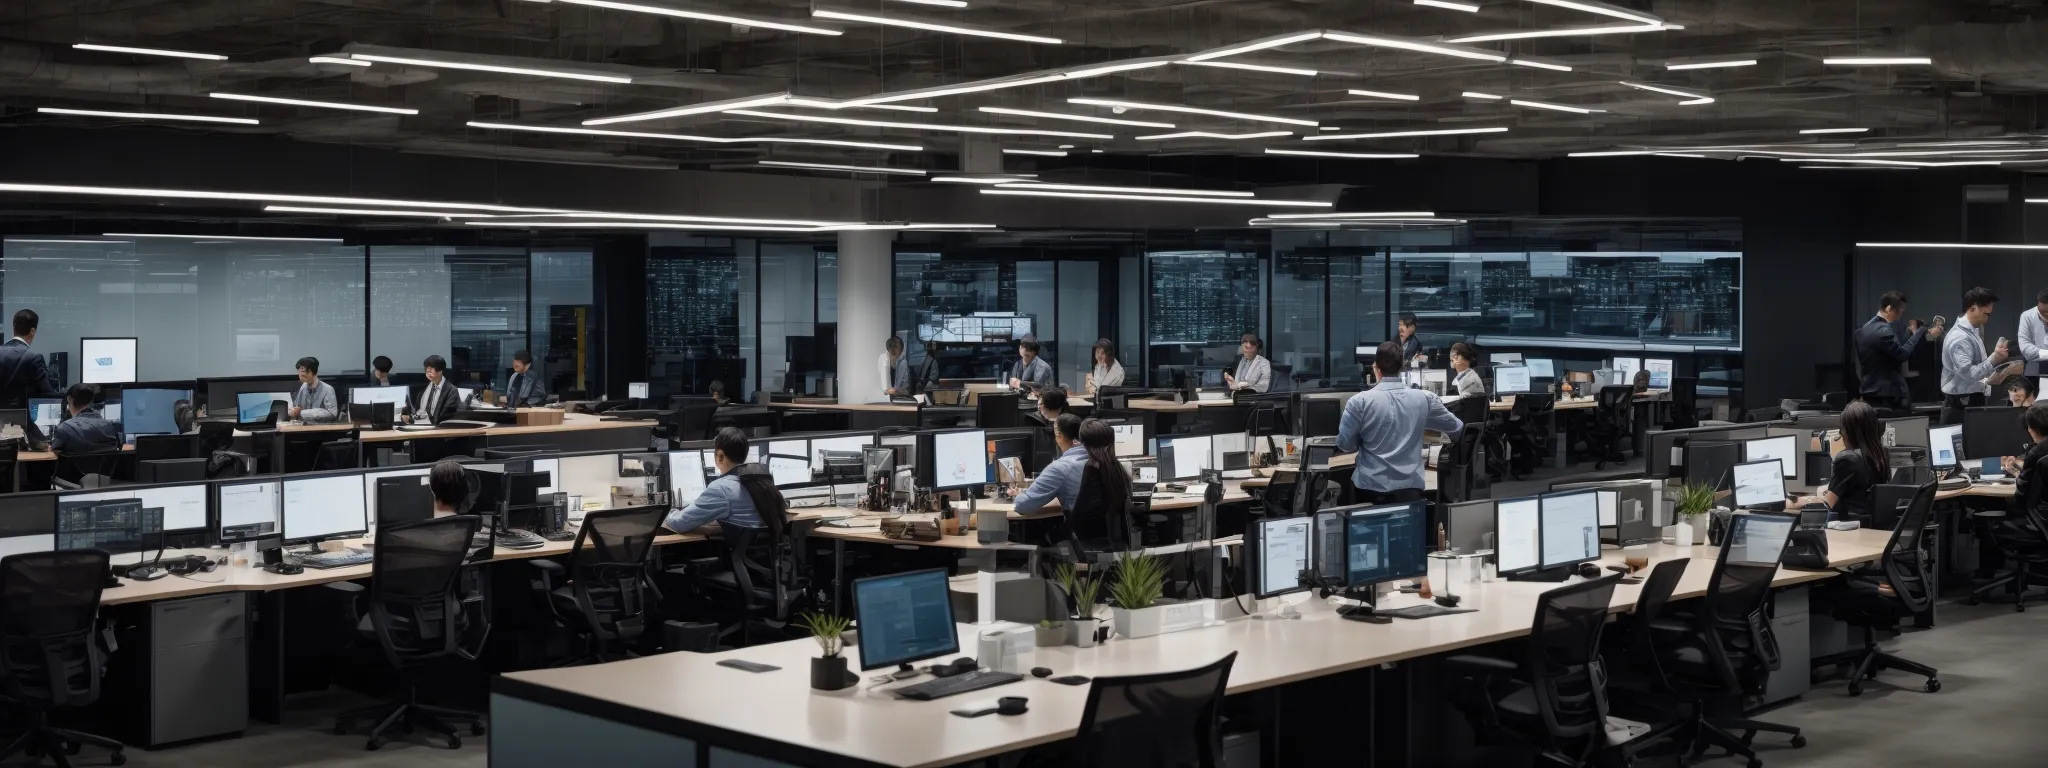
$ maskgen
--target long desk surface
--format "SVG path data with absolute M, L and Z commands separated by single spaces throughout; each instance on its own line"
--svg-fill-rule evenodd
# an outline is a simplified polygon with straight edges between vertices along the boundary
M 2016 495 L 2016 484 L 1980 483 L 1973 483 L 1966 487 L 1954 490 L 1937 490 L 1935 501 L 1943 501 L 1958 498 L 1986 498 L 2009 499 Z
M 829 694 L 808 688 L 808 660 L 819 653 L 815 642 L 805 639 L 714 654 L 677 653 L 579 668 L 515 672 L 499 678 L 494 692 L 693 738 L 709 733 L 770 743 L 781 758 L 809 764 L 855 760 L 863 764 L 918 768 L 954 765 L 1070 738 L 1076 733 L 1089 686 L 1066 686 L 1035 679 L 935 702 L 898 701 L 864 680 L 858 688 Z M 1036 648 L 1022 667 L 1047 666 L 1060 675 L 1132 675 L 1188 669 L 1237 652 L 1226 691 L 1237 694 L 1330 674 L 1449 652 L 1529 634 L 1538 595 L 1557 584 L 1492 582 L 1466 593 L 1479 601 L 1478 612 L 1375 625 L 1341 620 L 1326 602 L 1310 598 L 1300 606 L 1300 620 L 1235 619 L 1213 626 L 1134 640 L 1116 639 L 1098 648 Z M 1603 564 L 1619 564 L 1624 555 L 1693 559 L 1673 596 L 1677 600 L 1705 595 L 1717 549 L 1653 544 L 1643 549 L 1607 552 Z M 1831 564 L 1840 567 L 1877 560 L 1888 541 L 1889 531 L 1829 531 Z M 1004 696 L 1027 696 L 1031 711 L 1018 717 L 953 718 L 945 713 L 966 703 Z M 1780 570 L 1773 585 L 1790 586 L 1832 577 L 1833 573 Z M 1617 614 L 1632 609 L 1641 586 L 1619 585 L 1609 609 Z M 716 665 L 727 658 L 778 665 L 782 669 L 758 675 Z M 975 646 L 976 627 L 961 625 L 961 648 L 969 654 Z M 1396 595 L 1387 608 L 1418 602 L 1413 595 Z M 857 649 L 847 649 L 850 661 L 858 662 Z
M 540 435 L 585 431 L 624 429 L 649 429 L 657 423 L 651 420 L 605 420 L 598 416 L 586 414 L 564 414 L 563 424 L 534 426 L 502 425 L 479 429 L 404 429 L 374 430 L 361 428 L 352 424 L 280 425 L 276 431 L 285 435 L 360 430 L 359 439 L 366 444 L 404 441 L 422 439 Z M 55 453 L 48 451 L 24 451 L 18 454 L 21 461 L 54 461 Z M 248 438 L 252 433 L 237 431 L 235 437 Z M 123 451 L 132 451 L 133 445 L 125 445 Z

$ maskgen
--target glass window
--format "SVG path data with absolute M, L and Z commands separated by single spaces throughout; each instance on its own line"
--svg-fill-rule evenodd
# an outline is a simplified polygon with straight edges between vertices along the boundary
M 799 243 L 762 243 L 760 250 L 760 274 L 774 276 L 759 296 L 761 323 L 760 356 L 766 388 L 776 391 L 788 391 L 788 371 L 794 370 L 799 391 L 809 392 L 807 374 L 818 371 L 827 363 L 818 359 L 821 354 L 830 354 L 830 366 L 836 367 L 836 350 L 821 353 L 817 345 L 814 313 L 818 303 L 818 253 L 813 245 Z
M 151 240 L 97 243 L 39 242 L 27 237 L 5 241 L 4 315 L 31 308 L 41 316 L 35 351 L 44 354 L 60 352 L 73 359 L 65 380 L 76 381 L 79 338 L 91 336 L 139 337 L 138 377 L 142 380 L 168 380 L 230 375 L 289 374 L 299 356 L 320 358 L 324 376 L 363 366 L 364 257 L 362 248 L 312 243 Z
M 707 394 L 711 381 L 744 382 L 745 361 L 740 354 L 738 283 L 740 262 L 732 245 L 652 246 L 647 264 L 646 324 L 648 344 L 648 378 L 651 396 L 661 403 L 671 394 Z
M 1063 363 L 1059 355 L 1058 344 L 1061 334 L 1057 324 L 1057 263 L 1050 261 L 1024 261 L 1014 263 L 1015 274 L 1016 312 L 1031 318 L 1034 335 L 1041 345 L 1040 353 L 1052 367 L 1056 381 L 1065 381 L 1068 377 L 1061 374 Z
M 1337 293 L 1329 292 L 1332 258 L 1326 247 L 1326 234 L 1322 232 L 1280 231 L 1274 233 L 1271 335 L 1264 352 L 1273 364 L 1274 389 L 1291 388 L 1293 375 L 1320 378 L 1328 377 L 1329 351 L 1325 345 L 1329 305 L 1337 303 Z
M 427 355 L 443 356 L 455 381 L 467 384 L 489 383 L 502 388 L 508 376 L 512 354 L 527 345 L 527 280 L 531 257 L 525 249 L 383 246 L 370 248 L 371 302 L 370 356 L 389 355 L 397 372 L 419 372 Z
M 1150 300 L 1147 306 L 1150 353 L 1151 382 L 1155 386 L 1170 386 L 1173 381 L 1167 370 L 1229 367 L 1238 357 L 1237 347 L 1243 334 L 1259 332 L 1262 288 L 1262 261 L 1256 253 L 1217 250 L 1213 251 L 1172 251 L 1148 253 Z
M 1014 261 L 991 259 L 949 259 L 936 252 L 900 252 L 895 255 L 895 308 L 898 331 L 911 330 L 917 340 L 934 342 L 939 359 L 939 373 L 944 378 L 992 378 L 1016 359 L 1015 342 L 1021 323 L 1037 335 L 1035 320 L 1019 320 L 1018 266 Z M 912 365 L 922 362 L 922 345 L 911 345 Z
M 1441 347 L 1463 338 L 1475 338 L 1482 345 L 1610 346 L 1614 342 L 1722 347 L 1740 344 L 1739 294 L 1740 252 L 1532 251 L 1470 253 L 1418 252 L 1396 249 L 1391 258 L 1395 312 L 1416 315 L 1425 346 Z
M 534 251 L 531 257 L 531 352 L 536 370 L 546 383 L 547 392 L 558 395 L 574 392 L 588 392 L 595 382 L 595 354 L 597 334 L 594 309 L 593 254 L 588 248 Z
M 1091 261 L 1058 261 L 1058 281 L 1057 353 L 1052 356 L 1056 363 L 1057 379 L 1075 393 L 1085 392 L 1085 379 L 1092 369 L 1092 345 L 1100 337 L 1099 328 L 1101 307 L 1098 288 L 1101 265 Z

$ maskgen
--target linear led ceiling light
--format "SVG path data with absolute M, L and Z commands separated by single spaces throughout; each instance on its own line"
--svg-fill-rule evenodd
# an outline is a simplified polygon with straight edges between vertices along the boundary
M 605 0 L 554 0 L 561 3 L 669 16 L 802 33 L 835 36 L 843 34 L 840 30 L 828 28 L 694 11 Z
M 1482 92 L 1469 91 L 1465 91 L 1460 95 L 1464 98 L 1486 100 L 1501 100 L 1505 98 L 1504 96 Z
M 10 243 L 64 244 L 132 244 L 131 241 L 96 239 L 92 240 L 76 239 L 36 239 L 6 238 L 3 242 Z
M 1575 113 L 1580 114 L 1588 114 L 1606 111 L 1602 110 L 1550 103 L 1516 99 L 1510 99 L 1509 103 L 1517 106 Z
M 1803 135 L 1826 134 L 1838 134 L 1861 133 L 1868 132 L 1870 129 L 1866 127 L 1857 127 L 1853 128 L 1837 128 L 1803 129 L 1798 132 Z
M 930 181 L 936 182 L 993 185 L 1029 182 L 1030 178 L 1035 178 L 1036 174 L 1004 174 L 1000 175 L 955 175 L 930 177 Z
M 1281 201 L 1240 198 L 1195 197 L 1139 194 L 1119 194 L 1051 191 L 1040 189 L 1017 189 L 1000 188 L 980 190 L 981 194 L 1073 198 L 1130 200 L 1134 201 L 1256 205 L 1280 207 L 1330 207 L 1332 203 L 1307 201 Z
M 852 108 L 898 111 L 924 113 L 935 113 L 939 111 L 936 107 L 922 106 L 885 104 L 862 105 L 815 99 L 791 98 L 783 102 L 789 106 L 833 110 Z
M 1428 218 L 1436 216 L 1434 212 L 1425 211 L 1411 211 L 1407 212 L 1341 212 L 1319 213 L 1281 213 L 1271 214 L 1266 218 L 1281 219 L 1345 219 L 1349 218 L 1372 219 Z
M 1746 59 L 1697 61 L 1675 61 L 1667 63 L 1667 70 L 1690 70 L 1754 66 L 1758 64 L 1758 59 Z
M 1519 57 L 1510 60 L 1509 63 L 1514 65 L 1558 71 L 1573 71 L 1573 67 L 1568 66 Z
M 703 136 L 550 126 L 494 123 L 472 121 L 465 125 L 475 128 L 618 137 L 702 142 L 721 144 L 746 143 L 775 143 L 836 146 L 897 151 L 923 151 L 924 147 L 918 145 L 896 144 L 842 140 L 775 137 L 754 137 L 736 138 Z
M 305 100 L 242 94 L 221 93 L 217 92 L 208 94 L 213 98 L 231 100 L 272 103 L 296 106 L 407 115 L 416 115 L 420 112 L 416 109 Z
M 1448 43 L 1461 44 L 1526 39 L 1636 33 L 1683 29 L 1681 25 L 1663 24 L 1646 25 L 1642 24 L 1619 24 L 1588 27 L 1492 33 L 1449 39 Z
M 1129 109 L 1177 112 L 1263 122 L 1272 122 L 1313 127 L 1318 125 L 1316 121 L 1204 109 L 1174 105 L 1167 105 L 1104 99 L 1080 98 L 1069 98 L 1068 103 L 1097 106 L 1118 107 Z
M 741 217 L 651 214 L 604 213 L 578 213 L 547 214 L 531 216 L 502 216 L 481 218 L 514 219 L 562 219 L 566 218 L 665 222 L 676 223 L 719 223 L 749 225 L 807 227 L 823 227 L 840 225 L 847 222 L 803 220 L 758 219 Z M 464 214 L 463 218 L 479 218 Z
M 186 190 L 60 185 L 0 182 L 0 192 L 7 192 L 128 197 L 283 202 L 428 208 L 452 208 L 507 213 L 553 214 L 570 213 L 563 209 L 529 208 L 484 204 L 418 201 L 364 198 Z
M 1858 242 L 1856 247 L 1879 248 L 1961 249 L 2037 250 L 2048 250 L 2048 245 L 2010 244 L 1952 243 L 1875 242 Z
M 1688 99 L 1696 99 L 1707 98 L 1705 95 L 1663 86 L 1621 80 L 1620 84 L 1632 88 L 1676 96 Z
M 1879 159 L 1845 158 L 1799 157 L 1798 162 L 1821 163 L 1833 163 L 1922 167 L 1991 166 L 2001 165 L 2002 161 L 1993 160 L 1981 161 L 1955 161 L 1933 162 L 1886 160 Z
M 690 230 L 749 231 L 772 232 L 822 232 L 830 230 L 817 227 L 781 227 L 734 224 L 632 221 L 542 222 L 466 221 L 467 226 L 517 228 L 556 228 L 611 229 L 629 228 L 638 229 Z
M 1405 94 L 1359 89 L 1348 89 L 1346 93 L 1353 95 L 1395 100 L 1412 101 L 1419 101 L 1420 95 Z
M 1266 154 L 1355 159 L 1403 159 L 1418 158 L 1419 154 L 1409 153 L 1354 153 L 1268 148 L 1264 150 Z
M 1189 61 L 1177 62 L 1184 65 L 1224 68 L 1303 76 L 1316 76 L 1320 73 L 1316 70 L 1229 62 L 1208 60 L 1198 61 Z
M 1067 151 L 1053 150 L 1006 149 L 1002 149 L 1004 154 L 1064 157 L 1068 155 Z
M 632 78 L 625 76 L 507 66 L 435 59 L 423 59 L 372 54 L 350 53 L 352 59 L 374 62 L 424 67 L 479 71 L 624 84 L 632 83 Z
M 1923 57 L 1831 57 L 1822 59 L 1822 64 L 1837 66 L 1873 66 L 1896 65 L 1931 65 L 1931 59 Z
M 157 56 L 222 61 L 228 60 L 228 56 L 224 55 L 171 50 L 81 43 L 72 45 L 73 49 Z
M 1206 197 L 1252 198 L 1254 194 L 1250 192 L 1222 190 L 1208 190 L 1132 187 L 1021 182 L 1003 185 L 1006 189 L 1012 184 L 1020 188 L 1067 191 L 1072 192 L 1100 192 L 1118 194 L 1166 195 Z
M 1507 127 L 1485 127 L 1480 128 L 1440 129 L 1408 131 L 1348 134 L 1328 134 L 1303 137 L 1306 141 L 1354 139 L 1398 138 L 1423 136 L 1497 133 L 1509 131 Z
M 1319 31 L 1312 31 L 1266 38 L 1231 47 L 1208 51 L 1187 57 L 1185 61 L 1203 61 L 1233 56 L 1254 51 L 1267 49 L 1320 38 L 1323 34 Z
M 247 118 L 159 113 L 125 112 L 44 107 L 39 107 L 37 112 L 47 114 L 108 117 L 114 118 L 144 120 L 167 120 L 190 121 L 255 125 L 260 123 L 255 119 Z
M 487 215 L 463 212 L 378 209 L 332 208 L 320 207 L 279 206 L 265 206 L 265 212 L 282 212 L 369 216 L 450 218 L 462 217 L 471 218 L 488 217 Z
M 1240 134 L 1226 134 L 1202 131 L 1191 131 L 1177 133 L 1139 136 L 1133 137 L 1139 141 L 1187 138 L 1208 138 L 1228 140 L 1240 140 L 1262 138 L 1271 138 L 1294 135 L 1292 131 L 1277 131 Z
M 1325 39 L 1376 47 L 1383 47 L 1437 54 L 1461 58 L 1504 63 L 1509 57 L 1505 54 L 1487 50 L 1425 42 L 1396 37 L 1364 35 L 1345 32 L 1326 32 L 1320 34 Z
M 857 173 L 906 175 L 925 176 L 927 171 L 916 169 L 859 166 L 783 161 L 774 161 L 764 160 L 757 163 L 763 166 L 850 172 Z
M 368 67 L 373 66 L 373 62 L 330 56 L 313 56 L 308 59 L 309 63 L 344 65 L 359 67 Z
M 819 18 L 870 23 L 887 26 L 910 28 L 931 31 L 1045 44 L 1063 44 L 1062 39 L 1039 36 L 1025 35 L 971 27 L 880 16 L 818 8 L 814 8 L 811 16 Z
M 1603 3 L 1580 0 L 1527 0 L 1530 2 L 1598 14 L 1646 24 L 1663 24 L 1662 19 Z
M 996 114 L 1003 114 L 1107 124 L 1168 129 L 1176 128 L 1175 124 L 1087 116 L 998 107 L 980 107 L 978 111 Z
M 804 122 L 817 122 L 875 127 L 920 130 L 931 130 L 998 135 L 1046 136 L 1108 140 L 1115 139 L 1114 135 L 1025 129 L 997 128 L 978 126 L 945 125 L 868 120 L 817 115 L 801 115 L 745 110 L 731 110 L 728 114 Z
M 336 238 L 276 237 L 254 236 L 205 235 L 150 233 L 104 233 L 103 237 L 126 237 L 206 240 L 260 241 L 343 243 L 344 239 Z
M 894 102 L 931 99 L 947 96 L 1088 78 L 1114 73 L 1161 67 L 1183 60 L 1175 57 L 1160 56 L 1098 65 L 1084 65 L 1045 72 L 1027 73 L 948 86 L 942 86 L 870 96 L 841 102 L 845 106 L 866 106 Z
M 1481 9 L 1479 5 L 1456 2 L 1450 2 L 1446 0 L 1413 0 L 1413 4 L 1475 13 Z
M 897 0 L 895 1 L 924 5 L 958 8 L 964 8 L 968 7 L 968 3 L 958 0 Z
M 1567 157 L 1608 157 L 1629 156 L 1650 155 L 1658 153 L 1652 150 L 1611 150 L 1607 151 L 1568 152 Z
M 771 94 L 748 96 L 639 113 L 592 119 L 583 121 L 582 125 L 600 125 L 653 120 L 787 103 L 791 97 L 787 92 Z

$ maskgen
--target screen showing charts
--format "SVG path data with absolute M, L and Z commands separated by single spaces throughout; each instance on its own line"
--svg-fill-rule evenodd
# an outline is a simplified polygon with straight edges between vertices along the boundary
M 808 484 L 812 480 L 809 460 L 800 456 L 789 456 L 769 455 L 767 462 L 773 481 L 779 487 Z
M 946 572 L 942 568 L 901 574 L 860 579 L 854 585 L 856 619 L 861 635 L 858 647 L 862 669 L 867 670 L 951 654 L 958 651 L 958 628 L 954 622 Z
M 1780 469 L 1783 477 L 1797 477 L 1797 460 L 1799 455 L 1796 436 L 1787 435 L 1776 437 L 1751 440 L 1743 442 L 1745 463 L 1776 459 L 1781 463 Z
M 680 509 L 694 502 L 706 486 L 705 451 L 674 451 L 669 454 L 668 461 L 670 501 L 673 507 Z
M 1764 566 L 1774 566 L 1780 562 L 1783 548 L 1797 520 L 1795 515 L 1761 514 L 1739 514 L 1730 519 L 1728 562 Z
M 1528 368 L 1517 366 L 1495 368 L 1495 394 L 1522 394 L 1530 391 L 1531 383 L 1531 374 Z
M 123 431 L 128 434 L 176 434 L 180 432 L 176 420 L 176 406 L 181 401 L 189 403 L 192 397 L 191 390 L 151 389 L 129 389 L 122 392 L 123 418 Z
M 102 501 L 120 499 L 139 499 L 145 508 L 162 509 L 164 531 L 180 531 L 204 529 L 207 525 L 207 488 L 205 482 L 185 485 L 146 487 L 104 492 L 67 494 L 62 497 L 62 501 Z
M 1257 523 L 1260 543 L 1258 583 L 1255 590 L 1257 595 L 1263 597 L 1295 590 L 1301 586 L 1301 575 L 1309 566 L 1312 521 L 1309 517 L 1264 518 Z
M 1203 469 L 1208 468 L 1213 454 L 1213 442 L 1211 436 L 1181 436 L 1157 439 L 1159 463 L 1167 481 L 1197 478 Z
M 290 479 L 282 482 L 281 501 L 283 534 L 288 541 L 310 540 L 366 531 L 368 527 L 363 483 L 360 476 L 352 475 Z
M 350 390 L 350 404 L 361 404 L 390 403 L 396 406 L 405 406 L 409 398 L 409 387 L 401 385 L 377 387 L 358 387 Z
M 941 316 L 933 317 L 930 322 L 920 324 L 919 338 L 942 343 L 980 343 L 986 341 L 1000 342 L 1021 338 L 1032 333 L 1032 319 L 1028 316 L 991 314 L 993 315 Z
M 1542 559 L 1541 566 L 1546 569 L 1595 558 L 1599 555 L 1598 508 L 1597 495 L 1591 491 L 1574 492 L 1541 496 Z
M 1734 504 L 1738 507 L 1748 507 L 1781 504 L 1786 502 L 1783 476 L 1774 459 L 1768 461 L 1739 464 L 1732 469 L 1734 489 Z
M 237 421 L 244 423 L 251 423 L 266 420 L 273 409 L 273 403 L 283 403 L 289 406 L 291 394 L 283 392 L 257 393 L 237 393 Z
M 1145 455 L 1145 442 L 1143 436 L 1143 426 L 1134 424 L 1111 425 L 1115 436 L 1115 456 L 1120 457 L 1132 457 Z
M 920 457 L 920 461 L 930 459 L 935 489 L 953 489 L 989 483 L 991 471 L 986 461 L 986 433 L 983 429 L 957 432 L 934 433 L 932 457 Z
M 853 435 L 842 437 L 834 437 L 814 438 L 809 441 L 809 454 L 812 471 L 821 474 L 825 472 L 824 451 L 860 453 L 863 449 L 874 446 L 874 437 L 870 435 Z
M 137 338 L 88 338 L 81 340 L 80 369 L 80 381 L 87 383 L 129 383 L 137 380 Z
M 1550 379 L 1556 377 L 1554 359 L 1529 359 L 1524 361 L 1524 365 L 1532 378 Z
M 1346 515 L 1346 566 L 1349 586 L 1358 587 L 1398 579 L 1421 577 L 1426 571 L 1427 538 L 1425 534 L 1424 503 L 1416 503 L 1353 510 Z
M 1648 385 L 1649 389 L 1670 389 L 1673 373 L 1674 361 L 1667 359 L 1647 359 L 1645 363 L 1645 368 L 1650 374 Z
M 222 542 L 243 541 L 277 534 L 279 525 L 279 484 L 276 480 L 222 485 L 218 489 L 219 521 Z
M 1958 425 L 1929 428 L 1931 467 L 1952 467 L 1957 465 L 1957 440 L 1962 434 L 1963 427 Z
M 1632 383 L 1637 371 L 1641 369 L 1641 359 L 1632 357 L 1618 357 L 1613 359 L 1611 368 L 1615 371 L 1619 384 Z
M 145 507 L 142 502 L 131 497 L 97 500 L 59 499 L 57 506 L 56 548 L 60 550 L 83 549 L 103 549 L 112 555 L 139 552 L 162 548 L 162 509 Z

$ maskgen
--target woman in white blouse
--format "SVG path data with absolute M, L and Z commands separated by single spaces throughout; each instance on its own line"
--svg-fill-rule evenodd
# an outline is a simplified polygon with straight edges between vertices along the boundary
M 1470 346 L 1462 341 L 1453 344 L 1450 350 L 1450 364 L 1452 369 L 1457 372 L 1453 383 L 1459 396 L 1484 396 L 1486 392 L 1485 382 L 1474 368 L 1476 354 Z
M 1105 338 L 1097 341 L 1093 347 L 1094 366 L 1091 375 L 1088 393 L 1093 396 L 1099 387 L 1114 387 L 1123 385 L 1125 376 L 1123 368 L 1117 360 L 1115 346 L 1111 341 Z

